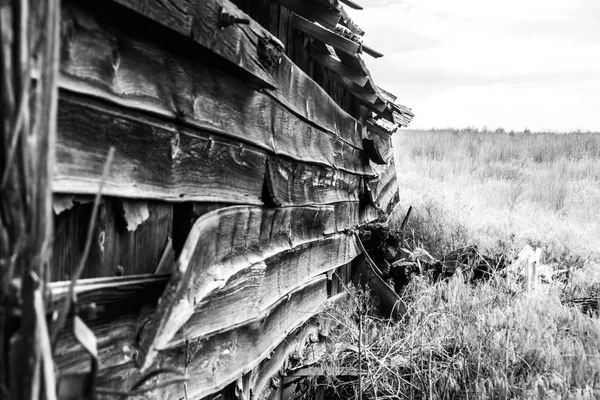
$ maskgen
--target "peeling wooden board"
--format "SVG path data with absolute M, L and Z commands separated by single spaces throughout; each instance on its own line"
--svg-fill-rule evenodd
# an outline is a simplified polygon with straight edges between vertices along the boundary
M 118 3 L 127 7 L 148 18 L 193 40 L 200 45 L 224 58 L 244 71 L 252 78 L 253 83 L 261 87 L 274 88 L 276 84 L 271 75 L 272 70 L 282 52 L 283 47 L 279 40 L 237 8 L 234 4 L 227 0 L 188 0 L 179 4 L 172 0 L 165 0 L 148 2 L 143 0 L 114 0 Z M 248 24 L 234 24 L 224 27 L 221 22 L 221 11 L 227 12 L 236 18 L 248 20 Z
M 192 52 L 185 45 L 173 46 L 168 41 L 178 38 L 165 38 L 162 32 L 127 29 L 131 22 L 105 11 L 97 10 L 93 13 L 81 4 L 68 3 L 63 11 L 61 74 L 60 86 L 66 89 L 100 98 L 121 106 L 156 115 L 240 140 L 266 150 L 298 160 L 326 165 L 356 173 L 368 173 L 368 167 L 356 159 L 335 159 L 332 150 L 333 140 L 343 140 L 358 150 L 362 149 L 359 123 L 338 107 L 325 92 L 285 57 L 276 73 L 276 79 L 282 83 L 277 91 L 257 92 L 223 70 L 204 54 Z
M 120 202 L 123 209 L 123 212 L 126 223 L 126 227 L 128 231 L 135 231 L 139 225 L 148 219 L 150 215 L 148 208 L 148 203 L 144 201 L 137 201 L 121 199 Z
M 247 204 L 262 204 L 261 197 L 266 158 L 265 154 L 248 146 L 197 130 L 189 129 L 138 114 L 124 113 L 116 108 L 79 97 L 62 95 L 59 107 L 56 164 L 52 190 L 63 193 L 94 194 L 98 191 L 108 146 L 115 146 L 116 151 L 111 170 L 104 183 L 103 194 L 127 198 L 157 199 L 174 202 L 187 201 L 216 201 Z
M 276 204 L 283 205 L 300 205 L 327 204 L 350 201 L 358 201 L 361 188 L 362 177 L 334 169 L 302 163 L 292 162 L 271 156 L 268 160 L 267 175 L 267 184 Z
M 247 324 L 237 329 L 213 336 L 205 341 L 191 342 L 187 354 L 189 362 L 187 369 L 188 375 L 195 377 L 189 381 L 187 389 L 189 398 L 198 399 L 218 391 L 255 367 L 265 358 L 295 329 L 303 324 L 313 315 L 321 310 L 327 302 L 326 277 L 323 276 L 312 281 L 302 289 L 297 291 L 287 299 L 282 299 L 266 317 Z M 97 385 L 105 387 L 130 387 L 144 374 L 131 362 L 101 371 Z M 157 359 L 158 366 L 179 368 L 186 365 L 186 346 L 182 346 L 162 352 Z M 149 395 L 153 398 L 176 398 L 181 392 L 181 388 L 171 386 L 157 389 Z M 156 377 L 155 384 L 170 379 L 167 375 Z
M 335 215 L 333 206 L 263 209 L 256 207 L 230 207 L 217 210 L 204 215 L 196 221 L 179 257 L 177 269 L 163 295 L 155 319 L 144 329 L 139 359 L 145 369 L 151 364 L 157 351 L 165 347 L 175 334 L 191 317 L 199 303 L 216 290 L 224 287 L 228 279 L 238 272 L 271 256 L 299 245 L 316 239 L 336 228 L 337 224 L 333 219 Z
M 350 262 L 360 254 L 354 234 L 337 234 L 315 241 L 307 243 L 277 254 L 238 272 L 230 278 L 222 289 L 217 290 L 198 305 L 193 315 L 169 343 L 168 348 L 182 345 L 185 341 L 205 337 L 231 328 L 244 323 L 249 320 L 261 316 L 279 300 L 317 276 Z

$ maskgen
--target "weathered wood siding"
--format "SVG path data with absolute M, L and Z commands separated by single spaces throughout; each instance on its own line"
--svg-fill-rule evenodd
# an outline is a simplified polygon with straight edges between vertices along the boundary
M 387 210 L 398 190 L 388 132 L 380 132 L 367 123 L 375 115 L 393 122 L 393 108 L 375 85 L 358 53 L 360 45 L 333 32 L 346 15 L 336 0 L 235 0 L 156 0 L 150 1 L 126 0 L 84 2 L 62 1 L 58 125 L 53 183 L 55 218 L 54 250 L 50 274 L 52 299 L 57 305 L 67 292 L 67 282 L 83 253 L 94 193 L 104 184 L 98 224 L 92 236 L 89 263 L 77 288 L 79 307 L 95 304 L 94 312 L 81 315 L 98 339 L 99 360 L 98 385 L 128 389 L 148 370 L 164 367 L 184 368 L 191 377 L 185 392 L 190 400 L 221 391 L 244 374 L 244 388 L 256 395 L 268 390 L 268 379 L 280 369 L 287 355 L 313 328 L 296 331 L 328 303 L 340 300 L 352 275 L 352 261 L 362 254 L 352 230 L 377 218 L 379 209 Z M 72 333 L 67 329 L 59 335 L 55 362 L 62 375 L 84 371 L 90 366 Z M 183 385 L 174 385 L 146 394 L 147 398 L 182 398 Z M 102 177 L 106 154 L 112 145 L 116 153 L 109 174 Z M 248 22 L 222 25 L 222 13 Z M 334 41 L 340 58 L 332 57 L 323 41 Z M 262 361 L 274 351 L 272 361 Z

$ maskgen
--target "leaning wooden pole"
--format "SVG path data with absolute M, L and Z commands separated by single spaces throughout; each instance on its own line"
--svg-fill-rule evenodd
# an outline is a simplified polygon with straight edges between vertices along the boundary
M 0 7 L 0 29 L 2 37 L 0 52 L 0 99 L 1 115 L 0 138 L 2 145 L 0 152 L 0 375 L 0 397 L 19 399 L 54 399 L 56 388 L 46 316 L 45 294 L 51 250 L 52 230 L 52 207 L 51 176 L 53 169 L 57 103 L 57 88 L 59 57 L 59 23 L 60 13 L 59 0 L 22 0 L 2 3 Z

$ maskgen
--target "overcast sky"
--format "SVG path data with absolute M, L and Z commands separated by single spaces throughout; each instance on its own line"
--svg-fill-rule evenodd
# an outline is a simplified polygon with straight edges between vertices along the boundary
M 360 0 L 363 11 L 349 11 L 351 16 L 366 33 L 364 43 L 385 54 L 383 58 L 377 59 L 364 55 L 375 82 L 398 96 L 398 102 L 412 108 L 416 115 L 411 128 L 471 126 L 494 128 L 567 131 L 576 129 L 600 131 L 600 0 Z

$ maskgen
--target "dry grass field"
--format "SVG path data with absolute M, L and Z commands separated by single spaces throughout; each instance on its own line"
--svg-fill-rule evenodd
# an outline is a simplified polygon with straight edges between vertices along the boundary
M 600 134 L 578 133 L 574 134 L 481 132 L 470 130 L 404 131 L 395 134 L 396 163 L 401 190 L 400 202 L 390 217 L 390 225 L 397 227 L 410 205 L 413 210 L 408 227 L 408 247 L 420 247 L 441 258 L 447 251 L 474 244 L 485 254 L 505 254 L 510 261 L 525 244 L 545 249 L 541 262 L 555 271 L 569 271 L 567 278 L 541 285 L 535 292 L 526 292 L 518 279 L 510 279 L 499 272 L 480 284 L 470 283 L 459 273 L 447 281 L 433 282 L 424 276 L 416 276 L 402 294 L 408 306 L 408 314 L 402 322 L 391 322 L 371 312 L 357 318 L 358 303 L 373 306 L 368 294 L 353 291 L 354 303 L 350 302 L 324 315 L 338 327 L 329 335 L 338 348 L 355 349 L 360 339 L 362 369 L 367 371 L 360 383 L 364 399 L 600 399 L 600 318 L 573 305 L 573 298 L 599 298 L 600 287 Z M 357 381 L 349 383 L 334 380 L 330 382 L 340 398 L 357 396 Z
M 569 134 L 482 132 L 471 130 L 440 130 L 424 131 L 402 130 L 395 135 L 396 164 L 401 188 L 399 214 L 411 204 L 416 209 L 412 225 L 424 247 L 434 252 L 441 252 L 467 244 L 476 244 L 487 252 L 503 252 L 511 254 L 526 243 L 544 248 L 544 262 L 553 264 L 558 267 L 581 266 L 591 260 L 600 261 L 600 139 L 600 134 L 588 133 L 573 133 Z

